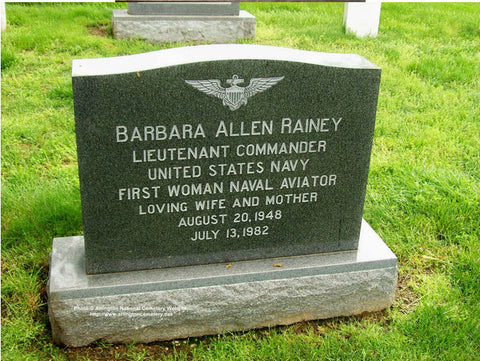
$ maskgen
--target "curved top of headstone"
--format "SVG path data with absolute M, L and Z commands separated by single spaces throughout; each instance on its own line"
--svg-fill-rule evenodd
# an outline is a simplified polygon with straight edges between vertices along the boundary
M 269 46 L 240 44 L 217 44 L 215 45 L 205 45 L 174 48 L 139 54 L 105 58 L 87 59 L 74 60 L 72 66 L 72 76 L 92 76 L 127 73 L 198 62 L 209 61 L 236 60 L 267 60 L 290 61 L 335 67 L 361 69 L 379 69 L 379 67 L 357 54 L 346 54 L 326 53 Z

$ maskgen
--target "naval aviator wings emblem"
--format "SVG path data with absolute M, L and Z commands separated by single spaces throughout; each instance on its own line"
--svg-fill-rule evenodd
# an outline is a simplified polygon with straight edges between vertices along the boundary
M 231 86 L 227 88 L 222 87 L 220 80 L 216 79 L 202 80 L 185 80 L 186 83 L 206 94 L 214 96 L 223 100 L 223 105 L 229 107 L 232 111 L 236 110 L 242 106 L 247 104 L 247 99 L 270 88 L 285 78 L 283 77 L 257 78 L 251 78 L 249 86 L 243 87 L 236 85 L 243 83 L 245 79 L 240 79 L 237 75 L 233 75 L 232 78 L 225 81 Z

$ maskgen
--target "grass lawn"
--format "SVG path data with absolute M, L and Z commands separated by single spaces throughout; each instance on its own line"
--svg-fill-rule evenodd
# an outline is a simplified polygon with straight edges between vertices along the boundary
M 193 360 L 480 360 L 480 8 L 478 4 L 445 3 L 383 4 L 378 38 L 361 40 L 345 34 L 342 28 L 343 3 L 242 3 L 242 7 L 257 16 L 257 37 L 248 43 L 264 44 L 327 52 L 358 53 L 381 67 L 382 74 L 376 127 L 364 216 L 399 258 L 399 285 L 396 299 L 392 307 L 382 312 L 360 316 L 302 323 L 289 326 L 216 336 L 150 344 L 108 345 L 101 343 L 78 349 L 65 349 L 52 345 L 47 313 L 45 289 L 48 275 L 48 258 L 53 237 L 82 235 L 82 222 L 76 156 L 71 79 L 71 59 L 114 56 L 151 51 L 175 45 L 153 45 L 138 41 L 112 40 L 110 26 L 111 9 L 125 4 L 44 4 L 6 4 L 8 27 L 2 34 L 2 110 L 2 355 L 5 360 Z

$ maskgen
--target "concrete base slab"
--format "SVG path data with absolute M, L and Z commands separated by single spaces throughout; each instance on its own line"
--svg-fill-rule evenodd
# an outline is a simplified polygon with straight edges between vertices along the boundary
M 124 39 L 141 38 L 154 43 L 162 42 L 227 43 L 235 42 L 239 39 L 252 38 L 255 36 L 256 20 L 254 16 L 245 11 L 241 10 L 238 16 L 214 16 L 192 15 L 130 15 L 126 9 L 117 9 L 113 11 L 112 20 L 112 28 L 114 39 Z
M 86 276 L 84 264 L 84 246 L 83 237 L 56 238 L 53 242 L 48 289 L 48 308 L 55 342 L 74 347 L 86 345 L 97 340 L 111 343 L 134 342 L 148 342 L 213 334 L 295 323 L 300 321 L 352 315 L 381 310 L 390 306 L 394 298 L 398 274 L 396 257 L 367 223 L 363 221 L 358 251 L 353 251 L 237 262 L 230 265 L 218 264 L 94 275 Z

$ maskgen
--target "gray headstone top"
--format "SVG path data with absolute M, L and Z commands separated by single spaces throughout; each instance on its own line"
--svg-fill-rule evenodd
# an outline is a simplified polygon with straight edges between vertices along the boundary
M 240 10 L 239 2 L 158 2 L 129 2 L 128 7 L 128 13 L 132 15 L 191 15 L 214 16 L 231 16 L 238 15 Z
M 72 67 L 72 76 L 89 76 L 119 74 L 187 64 L 193 63 L 235 60 L 264 60 L 293 62 L 332 67 L 355 69 L 380 69 L 379 67 L 357 54 L 325 53 L 260 45 L 228 44 L 217 44 L 213 45 L 205 45 L 167 49 L 146 53 L 107 58 L 85 59 L 74 59 Z
M 74 60 L 72 70 L 87 273 L 102 273 L 309 254 L 356 249 L 358 245 L 373 134 L 380 75 L 380 69 L 362 57 L 351 54 L 329 54 L 257 45 L 208 45 L 164 50 L 145 54 L 103 59 Z

